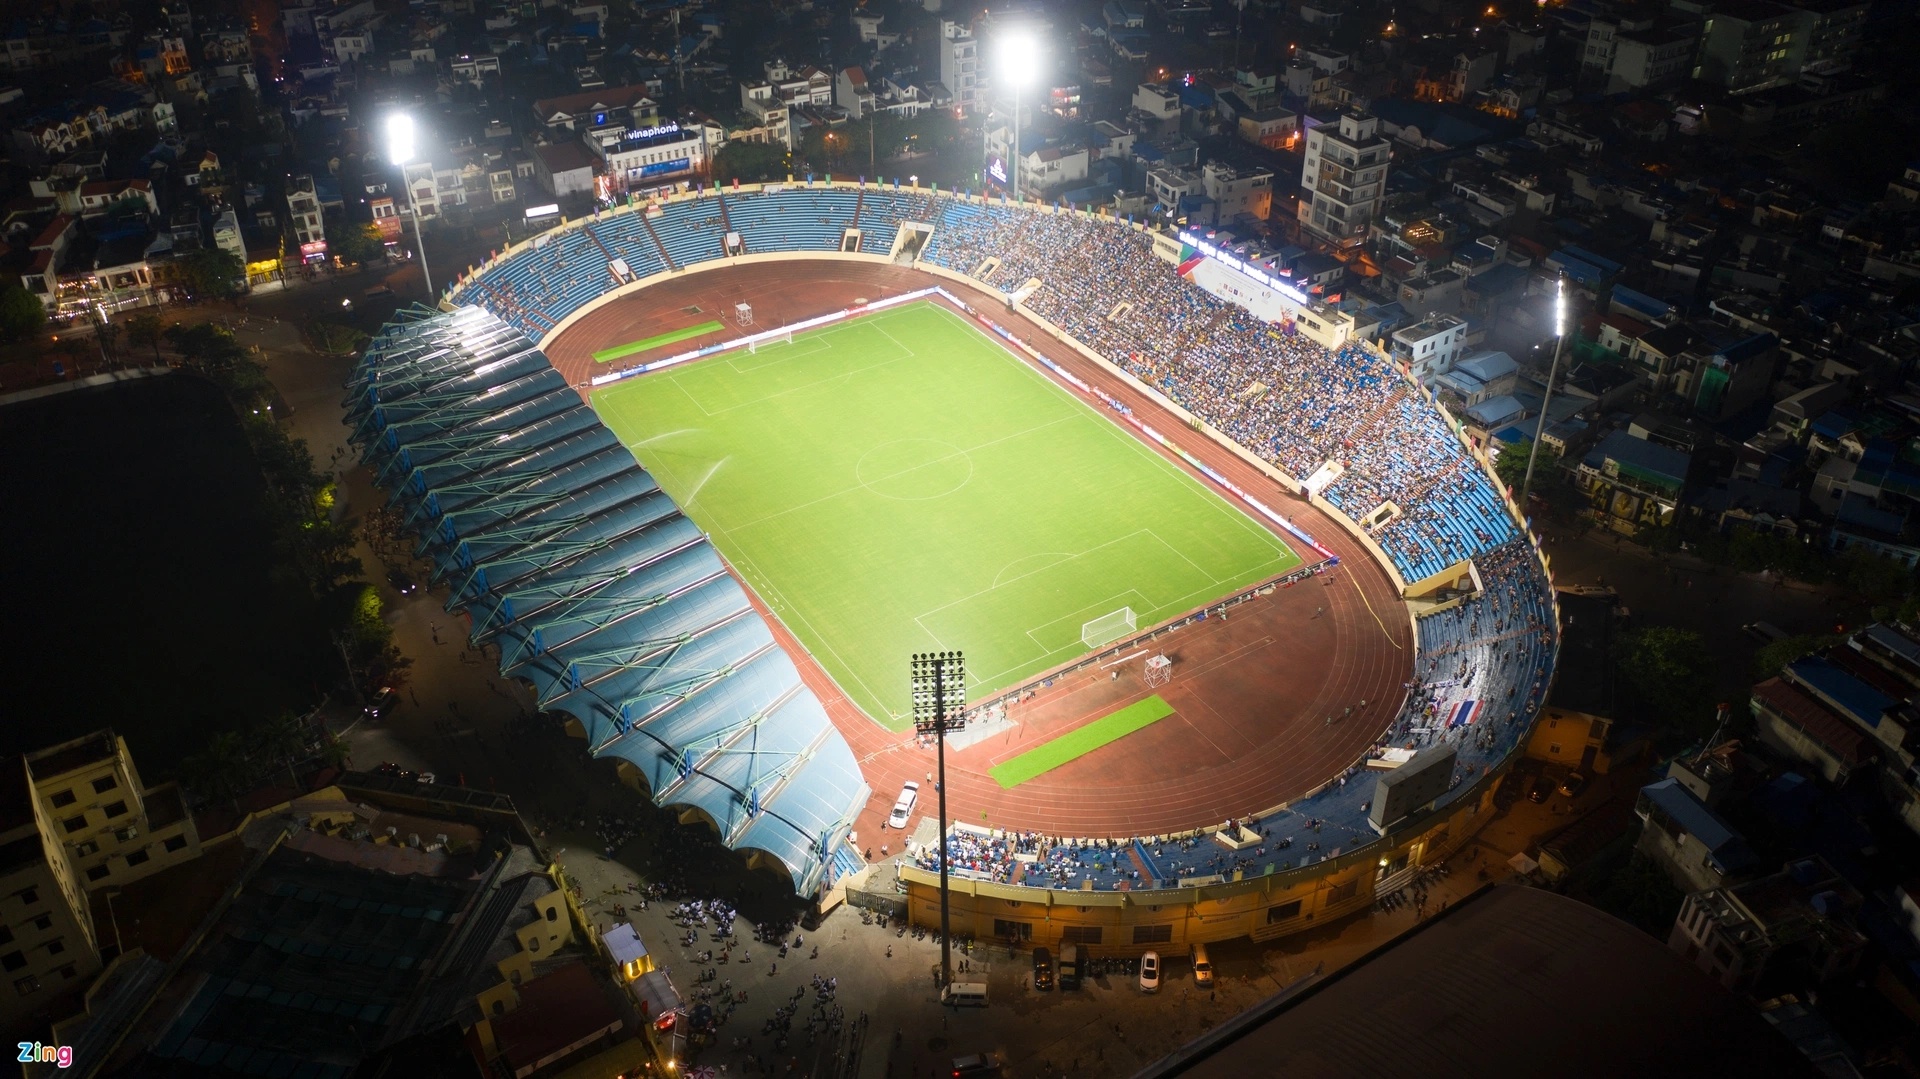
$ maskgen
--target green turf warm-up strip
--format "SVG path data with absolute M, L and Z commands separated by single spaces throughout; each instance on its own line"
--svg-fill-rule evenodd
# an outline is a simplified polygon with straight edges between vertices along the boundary
M 592 353 L 592 359 L 598 363 L 605 363 L 631 355 L 698 337 L 723 328 L 723 322 L 713 320 L 683 329 L 666 333 Z
M 1014 787 L 1174 714 L 1174 709 L 1158 695 L 1153 695 L 1043 744 L 991 769 L 990 774 L 1004 790 Z

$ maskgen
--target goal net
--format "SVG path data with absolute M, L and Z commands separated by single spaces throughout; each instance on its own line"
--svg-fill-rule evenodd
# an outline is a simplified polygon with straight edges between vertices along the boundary
M 1131 607 L 1125 607 L 1084 623 L 1082 636 L 1083 642 L 1088 648 L 1096 648 L 1120 639 L 1133 632 L 1136 627 L 1136 616 Z

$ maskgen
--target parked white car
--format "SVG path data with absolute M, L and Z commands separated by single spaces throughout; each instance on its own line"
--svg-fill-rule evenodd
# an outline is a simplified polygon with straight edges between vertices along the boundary
M 1140 990 L 1144 993 L 1156 993 L 1161 986 L 1161 962 L 1159 954 L 1154 951 L 1147 951 L 1142 957 L 1140 966 L 1139 981 Z
M 914 781 L 908 781 L 904 785 L 888 819 L 888 826 L 897 829 L 904 829 L 917 800 L 920 785 Z

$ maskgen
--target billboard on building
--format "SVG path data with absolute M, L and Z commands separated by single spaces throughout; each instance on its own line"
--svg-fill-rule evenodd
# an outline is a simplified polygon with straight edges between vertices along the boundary
M 384 243 L 391 244 L 399 242 L 402 231 L 402 222 L 393 198 L 388 197 L 373 199 L 370 204 L 374 222 L 379 231 Z

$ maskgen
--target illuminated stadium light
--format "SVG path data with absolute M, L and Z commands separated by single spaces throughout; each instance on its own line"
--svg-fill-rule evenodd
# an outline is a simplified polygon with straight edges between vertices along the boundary
M 387 143 L 389 160 L 394 166 L 404 166 L 413 160 L 416 148 L 416 128 L 412 117 L 405 113 L 397 113 L 390 116 L 386 124 Z
M 1009 155 L 1008 170 L 1010 175 L 1007 181 L 1016 200 L 1022 198 L 1020 180 L 1021 138 L 1021 92 L 1039 82 L 1040 53 L 1038 40 L 1029 30 L 1011 29 L 1000 35 L 996 59 L 996 77 L 1003 78 L 1013 91 L 1013 140 Z
M 1527 467 L 1519 493 L 1518 504 L 1522 518 L 1526 519 L 1531 484 L 1541 442 L 1544 436 L 1553 384 L 1566 342 L 1566 312 L 1565 277 L 1557 278 L 1554 313 L 1556 341 L 1547 381 L 1543 390 L 1542 404 L 1535 431 L 1529 447 Z
M 1028 31 L 1014 30 L 1004 34 L 999 42 L 997 75 L 1005 80 L 1008 85 L 1017 90 L 1030 88 L 1038 81 L 1039 47 L 1037 39 Z
M 913 719 L 916 731 L 933 735 L 937 749 L 939 823 L 938 840 L 940 873 L 941 953 L 940 981 L 943 988 L 952 982 L 950 909 L 944 745 L 946 732 L 961 729 L 965 724 L 965 664 L 962 652 L 915 653 L 910 660 L 910 684 Z
M 402 183 L 407 189 L 409 208 L 414 221 L 423 279 L 430 302 L 434 295 L 426 256 L 419 212 L 412 183 L 407 178 L 405 168 L 416 156 L 416 125 L 410 114 L 402 112 L 389 115 L 385 127 L 389 161 L 401 170 Z

